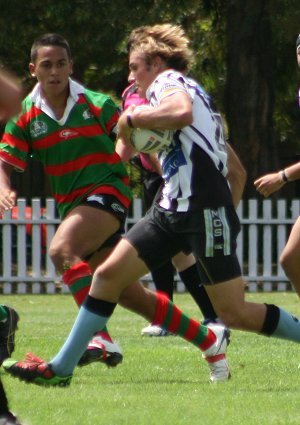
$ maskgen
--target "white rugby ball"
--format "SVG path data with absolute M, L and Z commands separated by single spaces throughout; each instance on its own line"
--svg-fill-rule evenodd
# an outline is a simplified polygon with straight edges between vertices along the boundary
M 173 139 L 174 132 L 171 130 L 159 130 L 141 129 L 137 128 L 132 131 L 131 138 L 131 142 L 136 150 L 139 152 L 148 153 L 154 153 L 158 152 L 162 150 L 170 145 Z
M 174 134 L 174 130 L 170 130 L 146 129 L 134 128 L 131 134 L 131 142 L 134 147 L 138 152 L 149 153 L 155 153 L 160 151 L 164 149 L 170 145 L 173 139 Z M 140 105 L 135 109 L 147 109 L 152 107 L 148 105 Z

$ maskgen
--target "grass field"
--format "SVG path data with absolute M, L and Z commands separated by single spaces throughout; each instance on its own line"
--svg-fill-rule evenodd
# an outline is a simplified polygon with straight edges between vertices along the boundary
M 155 338 L 140 337 L 140 330 L 146 323 L 143 319 L 118 307 L 110 323 L 110 331 L 123 348 L 125 361 L 115 369 L 107 369 L 103 364 L 93 364 L 77 370 L 69 388 L 43 388 L 23 383 L 0 372 L 10 400 L 11 408 L 26 425 L 212 425 L 288 425 L 300 423 L 299 392 L 300 358 L 298 345 L 292 343 L 237 331 L 232 331 L 232 341 L 228 351 L 228 358 L 231 366 L 232 378 L 229 382 L 213 385 L 208 383 L 208 368 L 197 349 L 178 337 Z M 68 333 L 76 314 L 76 307 L 69 295 L 34 295 L 20 296 L 2 296 L 1 302 L 15 307 L 21 315 L 14 358 L 22 359 L 28 350 L 48 360 L 57 352 Z M 247 299 L 263 302 L 275 303 L 300 316 L 300 305 L 294 293 L 273 293 L 269 294 L 248 294 Z M 201 318 L 189 295 L 175 295 L 175 300 L 181 308 L 196 318 Z

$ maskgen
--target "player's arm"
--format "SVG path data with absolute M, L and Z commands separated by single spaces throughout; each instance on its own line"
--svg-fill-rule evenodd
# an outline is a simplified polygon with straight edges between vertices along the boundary
M 287 182 L 294 181 L 300 179 L 300 162 L 291 165 L 284 169 L 277 172 L 268 174 L 261 177 L 254 181 L 254 185 L 259 193 L 266 197 L 270 195 L 283 187 Z
M 124 140 L 119 138 L 116 145 L 116 151 L 121 158 L 123 162 L 128 162 L 136 153 L 136 151 L 132 145 L 127 144 Z M 147 159 L 153 168 L 157 173 L 161 175 L 162 173 L 160 164 L 156 154 L 146 154 L 147 158 Z
M 0 74 L 0 121 L 6 121 L 20 112 L 21 108 L 22 94 L 22 90 L 19 84 L 8 75 L 2 72 Z M 14 167 L 0 159 L 0 214 L 5 210 L 11 209 L 15 204 L 16 200 L 16 192 L 11 187 L 10 179 L 12 171 Z
M 157 107 L 144 110 L 138 110 L 133 111 L 131 118 L 134 127 L 177 130 L 189 125 L 193 122 L 192 102 L 188 94 L 182 91 L 177 91 L 162 98 L 161 103 Z
M 244 189 L 246 183 L 247 175 L 246 171 L 241 162 L 239 158 L 231 146 L 227 142 L 228 162 L 228 172 L 227 177 L 231 189 L 233 202 L 236 209 L 242 197 Z
M 14 80 L 5 73 L 1 72 L 0 75 L 0 121 L 6 121 L 13 116 L 20 112 L 21 108 L 22 95 L 22 91 L 20 85 Z
M 115 150 L 121 158 L 123 162 L 127 162 L 136 154 L 136 150 L 134 149 L 133 145 L 127 142 L 126 139 L 122 138 L 119 137 L 117 141 Z
M 130 129 L 135 128 L 164 129 L 180 129 L 192 123 L 193 119 L 192 105 L 191 100 L 187 93 L 182 91 L 178 91 L 163 98 L 159 106 L 147 109 L 136 109 L 133 105 L 123 112 L 118 122 L 119 136 L 124 139 L 128 139 L 130 136 Z
M 14 168 L 13 166 L 7 163 L 0 159 L 0 212 L 1 214 L 6 210 L 12 209 L 15 204 L 17 195 L 13 189 L 12 191 L 10 180 L 11 174 Z

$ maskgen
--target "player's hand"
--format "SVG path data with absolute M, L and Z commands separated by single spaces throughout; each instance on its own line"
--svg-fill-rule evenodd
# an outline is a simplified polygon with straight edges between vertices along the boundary
M 121 115 L 118 122 L 118 137 L 122 139 L 126 142 L 130 142 L 130 136 L 132 132 L 133 129 L 129 127 L 127 117 L 130 113 L 132 113 L 135 108 L 135 105 L 130 105 Z
M 4 212 L 4 211 L 12 209 L 15 206 L 16 202 L 17 195 L 16 192 L 9 189 L 2 189 L 4 190 L 0 190 L 0 212 L 1 216 Z
M 256 189 L 259 193 L 265 197 L 267 197 L 270 195 L 283 187 L 285 183 L 282 180 L 280 173 L 276 172 L 278 173 L 272 173 L 261 177 L 254 181 L 254 185 Z

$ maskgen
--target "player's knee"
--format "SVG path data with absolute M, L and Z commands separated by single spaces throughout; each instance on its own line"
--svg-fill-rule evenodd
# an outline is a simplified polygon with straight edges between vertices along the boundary
M 58 261 L 60 257 L 60 252 L 57 248 L 56 246 L 50 246 L 48 253 L 49 256 L 54 264 L 56 264 Z
M 62 245 L 55 244 L 51 245 L 49 249 L 48 254 L 57 270 L 60 271 L 64 270 L 70 267 L 73 263 L 74 262 L 72 257 L 68 253 L 68 252 L 63 245 Z
M 294 273 L 294 271 L 299 269 L 298 262 L 298 258 L 295 262 L 295 259 L 293 253 L 283 251 L 283 252 L 280 257 L 280 263 L 286 274 L 288 276 Z
M 56 244 L 51 244 L 48 253 L 50 257 L 53 261 L 59 259 L 62 255 L 62 251 L 60 246 Z
M 94 280 L 98 281 L 99 282 L 104 282 L 108 283 L 111 282 L 115 282 L 117 279 L 117 274 L 114 269 L 114 268 L 107 267 L 103 267 L 102 265 L 98 267 L 94 273 Z

